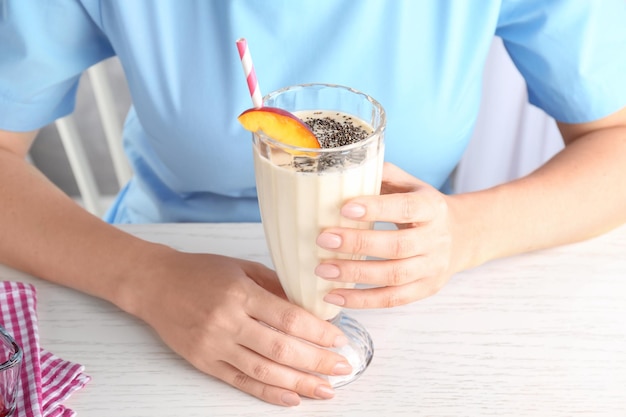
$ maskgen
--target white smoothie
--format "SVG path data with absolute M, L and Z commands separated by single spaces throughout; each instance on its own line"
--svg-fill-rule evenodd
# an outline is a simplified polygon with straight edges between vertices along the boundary
M 260 154 L 256 145 L 254 153 L 256 180 L 264 229 L 274 265 L 283 287 L 290 300 L 320 318 L 327 320 L 334 318 L 342 308 L 323 301 L 324 296 L 334 288 L 348 285 L 328 281 L 315 276 L 314 270 L 321 260 L 332 258 L 359 258 L 352 255 L 338 254 L 321 249 L 316 244 L 316 238 L 324 228 L 335 226 L 354 228 L 371 228 L 371 224 L 349 220 L 340 215 L 340 208 L 346 200 L 358 196 L 379 194 L 383 161 L 383 143 L 377 151 L 361 152 L 361 158 L 354 158 L 340 166 L 327 166 L 320 172 L 303 171 L 292 163 L 293 155 L 278 151 L 270 152 L 271 161 Z M 335 118 L 336 112 L 323 112 L 324 116 L 331 115 Z M 359 120 L 369 132 L 373 131 L 368 125 Z M 297 115 L 304 120 L 304 114 Z M 315 117 L 321 116 L 316 110 Z

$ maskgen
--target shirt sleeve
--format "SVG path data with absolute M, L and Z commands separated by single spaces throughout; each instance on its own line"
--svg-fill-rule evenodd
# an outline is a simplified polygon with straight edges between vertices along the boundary
M 50 123 L 60 117 L 70 114 L 74 110 L 76 90 L 81 73 L 90 66 L 112 55 L 112 49 L 92 17 L 78 0 L 50 0 L 46 1 L 0 0 L 0 129 L 15 131 L 25 131 L 34 130 Z
M 626 106 L 626 0 L 503 0 L 497 32 L 518 69 L 525 78 L 530 102 L 545 111 L 557 120 L 568 123 L 580 123 L 602 118 Z

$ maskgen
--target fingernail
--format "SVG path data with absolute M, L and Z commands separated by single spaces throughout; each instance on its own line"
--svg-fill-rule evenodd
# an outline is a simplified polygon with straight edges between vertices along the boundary
M 352 372 L 352 368 L 350 364 L 346 362 L 338 362 L 334 367 L 332 371 L 334 376 L 335 375 L 347 375 L 351 373 Z
M 315 269 L 315 274 L 321 278 L 330 279 L 338 278 L 340 274 L 340 270 L 336 265 L 330 264 L 319 264 Z
M 366 214 L 366 210 L 365 206 L 359 204 L 353 203 L 348 203 L 342 207 L 341 212 L 342 215 L 349 218 L 357 219 L 362 217 Z
M 333 398 L 335 394 L 334 390 L 330 387 L 325 385 L 320 385 L 318 386 L 317 386 L 314 392 L 315 396 L 325 399 L 329 399 Z
M 348 338 L 344 335 L 338 335 L 335 339 L 333 345 L 333 347 L 340 348 L 338 347 L 342 347 L 348 344 L 349 342 Z
M 321 233 L 317 239 L 317 244 L 324 248 L 331 249 L 335 249 L 340 247 L 342 242 L 340 236 L 335 234 L 327 233 Z
M 285 405 L 290 406 L 296 406 L 300 404 L 300 397 L 296 394 L 292 392 L 286 392 L 282 394 L 281 399 L 281 400 Z
M 345 303 L 345 298 L 339 295 L 335 294 L 328 294 L 324 297 L 324 301 L 328 303 L 340 306 L 343 306 Z

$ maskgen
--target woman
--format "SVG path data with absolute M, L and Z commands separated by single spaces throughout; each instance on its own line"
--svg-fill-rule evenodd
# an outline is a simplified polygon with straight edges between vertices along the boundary
M 319 234 L 317 245 L 330 250 L 359 253 L 386 259 L 381 262 L 334 261 L 320 264 L 315 272 L 324 279 L 371 284 L 376 288 L 331 291 L 325 301 L 351 308 L 390 307 L 419 300 L 437 292 L 453 274 L 495 258 L 586 239 L 616 227 L 626 221 L 626 78 L 625 2 L 618 0 L 595 2 L 487 0 L 477 3 L 435 0 L 417 2 L 339 1 L 262 2 L 258 1 L 191 1 L 5 0 L 0 26 L 0 159 L 0 262 L 107 300 L 150 324 L 169 346 L 201 370 L 266 401 L 287 406 L 298 405 L 301 396 L 326 399 L 335 395 L 328 382 L 311 373 L 346 374 L 351 368 L 343 357 L 322 348 L 346 342 L 339 330 L 287 302 L 272 270 L 251 262 L 210 254 L 189 254 L 137 239 L 115 228 L 108 223 L 259 221 L 248 133 L 237 124 L 236 116 L 250 104 L 233 40 L 243 36 L 251 43 L 262 88 L 266 91 L 303 82 L 327 82 L 352 86 L 378 99 L 388 112 L 383 196 L 352 199 L 341 208 L 342 215 L 359 220 L 396 222 L 398 231 L 362 231 L 332 228 Z M 124 131 L 126 149 L 135 174 L 103 221 L 85 213 L 24 160 L 39 128 L 72 111 L 78 76 L 88 67 L 115 54 L 123 65 L 133 100 Z M 441 190 L 467 145 L 478 110 L 482 70 L 493 35 L 500 36 L 528 85 L 530 101 L 557 119 L 566 148 L 528 177 L 479 192 L 447 196 Z

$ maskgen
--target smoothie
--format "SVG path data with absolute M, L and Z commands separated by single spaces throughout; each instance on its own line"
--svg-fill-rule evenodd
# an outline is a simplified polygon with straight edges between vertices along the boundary
M 320 318 L 327 320 L 334 318 L 342 308 L 323 301 L 324 296 L 334 288 L 345 284 L 332 282 L 316 277 L 314 270 L 321 260 L 333 258 L 358 258 L 354 255 L 332 253 L 316 246 L 316 238 L 324 228 L 335 226 L 354 228 L 371 228 L 371 224 L 349 220 L 340 215 L 340 208 L 346 200 L 357 196 L 378 194 L 380 190 L 383 160 L 383 141 L 374 135 L 372 127 L 360 119 L 335 111 L 293 112 L 314 131 L 322 147 L 319 152 L 286 150 L 271 145 L 254 147 L 255 170 L 262 220 L 273 263 L 283 288 L 290 300 Z

